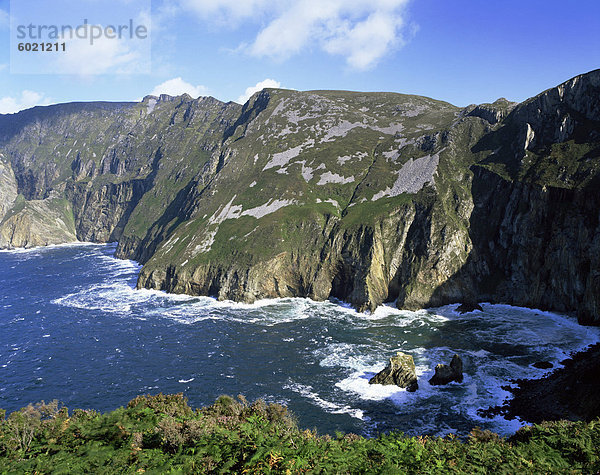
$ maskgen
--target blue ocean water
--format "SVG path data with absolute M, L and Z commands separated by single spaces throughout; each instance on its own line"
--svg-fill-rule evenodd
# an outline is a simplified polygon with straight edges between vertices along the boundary
M 211 403 L 221 394 L 243 394 L 250 400 L 258 398 L 286 404 L 296 415 L 302 428 L 317 428 L 320 433 L 351 432 L 367 435 L 394 429 L 411 434 L 465 434 L 475 425 L 506 434 L 518 429 L 522 422 L 479 418 L 477 411 L 499 403 L 509 394 L 501 389 L 510 379 L 541 376 L 546 372 L 531 365 L 539 360 L 557 363 L 573 351 L 600 340 L 599 329 L 580 326 L 572 319 L 546 312 L 484 303 L 483 311 L 458 316 L 455 305 L 413 312 L 383 306 L 373 314 L 361 314 L 339 303 L 292 299 L 269 300 L 250 305 L 216 301 L 212 298 L 171 295 L 156 291 L 134 290 L 139 267 L 135 262 L 113 259 L 114 245 L 79 244 L 0 253 L 0 407 L 12 412 L 30 402 L 58 399 L 70 408 L 92 408 L 103 412 L 124 405 L 137 394 L 184 392 L 194 408 Z M 412 394 L 394 387 L 368 384 L 368 379 L 385 366 L 386 359 L 399 350 L 411 353 L 416 361 L 420 389 Z M 463 357 L 466 377 L 463 383 L 434 388 L 427 383 L 437 362 L 448 363 L 455 351 Z

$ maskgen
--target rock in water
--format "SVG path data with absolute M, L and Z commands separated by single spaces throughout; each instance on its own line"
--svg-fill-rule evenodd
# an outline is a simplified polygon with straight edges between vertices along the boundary
M 443 385 L 453 381 L 462 382 L 463 380 L 463 363 L 461 358 L 456 353 L 452 359 L 450 365 L 438 364 L 435 369 L 435 375 L 430 379 L 429 383 L 433 385 Z
M 475 302 L 466 302 L 457 307 L 456 311 L 460 313 L 461 314 L 472 312 L 476 310 L 483 311 L 482 307 L 477 303 Z
M 396 385 L 407 390 L 412 392 L 418 389 L 417 379 L 415 369 L 415 364 L 412 356 L 398 351 L 396 356 L 391 357 L 387 367 L 369 380 L 369 384 Z

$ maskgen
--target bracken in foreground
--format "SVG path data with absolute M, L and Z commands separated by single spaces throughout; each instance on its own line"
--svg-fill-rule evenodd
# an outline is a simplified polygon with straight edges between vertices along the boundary
M 300 430 L 285 407 L 259 400 L 249 404 L 242 395 L 236 399 L 223 395 L 211 406 L 193 411 L 182 394 L 168 395 L 138 396 L 125 407 L 105 414 L 78 409 L 71 413 L 56 402 L 30 405 L 4 418 L 4 411 L 0 412 L 0 473 L 334 473 L 596 473 L 600 468 L 600 419 L 586 423 L 561 421 L 525 427 L 506 440 L 493 433 L 475 428 L 465 441 L 451 435 L 444 438 L 407 437 L 399 433 L 385 434 L 369 439 L 356 435 L 318 436 L 316 431 Z

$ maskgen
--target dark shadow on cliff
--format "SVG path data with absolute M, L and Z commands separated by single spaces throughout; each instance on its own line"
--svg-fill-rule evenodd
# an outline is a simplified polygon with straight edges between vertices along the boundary
M 222 143 L 224 143 L 237 132 L 238 127 L 245 126 L 241 136 L 245 135 L 245 130 L 250 122 L 259 115 L 262 111 L 266 109 L 270 100 L 270 95 L 267 89 L 258 93 L 254 102 L 249 101 L 244 104 L 242 111 L 235 123 L 226 129 L 224 133 Z
M 137 248 L 134 253 L 134 259 L 142 264 L 146 263 L 155 252 L 158 245 L 164 241 L 164 239 L 182 223 L 187 219 L 182 214 L 188 200 L 190 194 L 196 183 L 195 180 L 191 180 L 186 186 L 179 191 L 160 217 L 153 222 L 143 240 L 137 244 Z
M 483 136 L 471 149 L 473 154 L 488 155 L 470 168 L 473 174 L 471 190 L 474 207 L 469 222 L 469 233 L 472 249 L 465 263 L 457 273 L 435 290 L 428 303 L 433 306 L 451 302 L 458 291 L 464 302 L 487 301 L 517 305 L 574 314 L 585 324 L 600 324 L 600 175 L 598 168 L 600 147 L 598 131 L 600 123 L 579 112 L 567 101 L 551 101 L 551 91 L 523 103 L 510 112 L 500 127 Z M 565 116 L 571 120 L 572 129 L 564 128 Z
M 120 239 L 132 213 L 146 192 L 150 190 L 154 187 L 159 168 L 160 161 L 163 157 L 162 149 L 159 147 L 154 155 L 151 166 L 151 172 L 145 178 L 132 180 L 127 184 L 131 184 L 135 198 L 128 201 L 127 206 L 119 221 L 112 232 L 109 240 L 112 242 L 117 241 Z M 120 185 L 112 185 L 116 187 Z
M 130 237 L 119 245 L 115 254 L 121 258 L 133 259 L 143 264 L 154 254 L 158 245 L 185 219 L 182 215 L 182 211 L 196 182 L 192 179 L 179 191 L 164 211 L 152 224 L 142 239 Z M 145 193 L 154 189 L 159 167 L 163 154 L 160 147 L 156 152 L 152 164 L 152 171 L 147 177 L 141 180 L 132 180 L 135 182 L 140 181 L 143 191 L 137 200 L 133 200 L 128 204 L 128 209 L 119 222 L 124 227 L 129 219 L 131 214 Z M 120 239 L 123 229 L 122 227 L 119 234 L 115 240 Z
M 428 244 L 431 240 L 432 224 L 432 211 L 435 204 L 434 189 L 428 189 L 421 193 L 418 200 L 413 201 L 415 215 L 410 225 L 407 233 L 401 261 L 394 277 L 388 285 L 388 294 L 385 302 L 392 302 L 396 300 L 402 301 L 406 300 L 407 288 L 401 283 L 408 282 L 414 282 L 420 267 L 419 263 L 427 260 L 428 248 Z
M 476 165 L 471 167 L 473 173 L 472 192 L 474 208 L 470 218 L 469 234 L 473 247 L 465 263 L 458 272 L 435 290 L 426 305 L 435 306 L 455 302 L 457 289 L 461 289 L 462 301 L 488 301 L 573 314 L 584 324 L 598 324 L 598 310 L 600 302 L 600 230 L 599 225 L 600 195 L 599 191 L 600 176 L 595 177 L 590 186 L 577 190 L 542 186 L 523 182 L 509 182 L 485 168 Z

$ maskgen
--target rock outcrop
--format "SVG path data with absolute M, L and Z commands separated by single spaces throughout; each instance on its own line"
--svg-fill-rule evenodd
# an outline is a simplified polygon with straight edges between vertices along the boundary
M 57 193 L 52 193 L 44 200 L 26 200 L 22 195 L 18 194 L 18 185 L 11 165 L 0 153 L 0 248 L 26 248 L 73 242 L 77 240 L 75 233 L 71 204 Z
M 598 376 L 600 372 L 600 344 L 596 344 L 580 352 L 561 362 L 561 366 L 549 374 L 539 379 L 512 381 L 518 384 L 504 387 L 513 394 L 513 398 L 508 399 L 501 407 L 494 407 L 481 411 L 482 415 L 493 416 L 501 414 L 508 418 L 518 417 L 523 420 L 532 423 L 555 420 L 582 420 L 591 421 L 600 417 L 600 380 Z
M 472 302 L 465 302 L 458 306 L 456 310 L 458 312 L 461 314 L 473 312 L 474 310 L 483 311 L 483 308 L 478 303 Z
M 4 217 L 0 223 L 0 248 L 26 248 L 73 242 L 77 241 L 70 203 L 65 199 L 51 195 L 50 197 L 43 200 L 36 200 L 26 201 L 22 199 L 17 199 L 13 207 Z
M 12 207 L 18 195 L 17 188 L 17 184 L 12 167 L 9 161 L 5 158 L 3 154 L 0 154 L 0 221 Z
M 539 369 L 549 369 L 553 368 L 554 365 L 552 363 L 545 361 L 541 361 L 534 363 L 532 366 Z
M 415 364 L 412 356 L 401 352 L 397 352 L 396 356 L 391 357 L 388 364 L 384 369 L 369 380 L 369 384 L 395 385 L 401 388 L 405 388 L 412 393 L 418 389 L 418 384 L 415 369 Z
M 504 98 L 501 98 L 491 104 L 484 104 L 472 106 L 467 108 L 469 116 L 480 117 L 493 125 L 496 124 L 505 118 L 517 105 L 517 103 L 508 101 Z
M 428 381 L 432 385 L 444 385 L 454 381 L 461 383 L 463 380 L 463 362 L 459 355 L 455 354 L 452 359 L 449 365 L 441 364 L 436 365 L 434 376 Z

